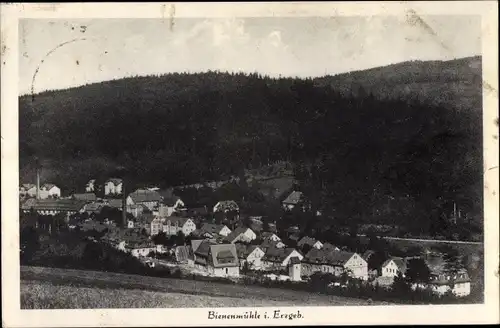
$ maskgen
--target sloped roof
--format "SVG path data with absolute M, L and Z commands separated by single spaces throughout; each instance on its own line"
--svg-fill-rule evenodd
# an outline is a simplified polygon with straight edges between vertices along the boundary
M 238 227 L 233 231 L 226 237 L 225 236 L 225 240 L 230 241 L 228 242 L 233 242 L 239 235 L 244 234 L 247 230 L 251 230 L 250 228 L 244 227 Z
M 339 250 L 340 248 L 330 243 L 327 242 L 323 244 L 323 248 L 321 249 L 328 250 L 333 250 L 331 251 Z
M 407 267 L 406 259 L 398 257 L 392 257 L 388 259 L 382 264 L 382 267 L 384 267 L 390 263 L 392 261 L 394 262 L 400 271 L 405 272 Z
M 23 184 L 20 186 L 27 190 L 31 189 L 32 188 L 36 188 L 36 185 L 35 184 L 27 183 L 25 184 Z
M 115 186 L 120 184 L 124 181 L 122 179 L 118 178 L 110 178 L 104 183 L 112 182 Z
M 87 184 L 87 185 L 94 184 L 96 180 L 94 179 L 92 179 L 88 181 Z
M 42 185 L 41 188 L 44 189 L 49 190 L 53 188 L 54 187 L 56 187 L 56 185 L 51 183 L 46 183 Z
M 169 220 L 171 224 L 174 225 L 177 223 L 179 226 L 183 226 L 188 220 L 192 220 L 189 218 L 183 217 L 171 216 L 165 219 L 165 223 L 167 223 Z
M 177 261 L 181 262 L 183 261 L 187 261 L 189 256 L 189 251 L 187 246 L 177 246 L 175 250 L 176 257 Z
M 304 262 L 311 263 L 322 264 L 326 264 L 336 266 L 343 266 L 355 253 L 343 251 L 329 251 L 322 249 L 321 250 L 313 248 L 304 256 Z
M 301 247 L 305 245 L 308 245 L 312 247 L 317 241 L 315 238 L 307 237 L 309 236 L 305 236 L 299 240 L 297 246 Z
M 196 252 L 198 248 L 204 240 L 191 240 L 191 247 L 194 254 Z
M 95 201 L 97 198 L 95 194 L 93 193 L 82 193 L 78 194 L 73 194 L 73 196 L 72 197 L 77 200 L 90 201 Z
M 37 201 L 35 198 L 28 198 L 21 206 L 21 208 L 24 210 L 29 210 L 33 208 L 34 210 L 34 207 Z
M 218 234 L 225 226 L 226 225 L 220 224 L 204 223 L 200 229 L 201 230 L 212 234 L 214 233 Z
M 121 199 L 115 199 L 111 198 L 106 200 L 104 205 L 107 206 L 115 208 L 120 208 L 120 210 L 123 206 L 123 200 Z
M 261 248 L 266 249 L 271 247 L 275 248 L 279 248 L 275 246 L 279 243 L 283 243 L 280 241 L 273 241 L 269 239 L 265 239 L 260 245 Z
M 81 210 L 85 206 L 86 202 L 77 200 L 69 199 L 42 199 L 36 200 L 28 204 L 24 203 L 29 207 L 29 209 L 33 208 L 34 210 L 57 211 L 72 211 L 76 212 Z
M 300 258 L 296 256 L 292 257 L 290 259 L 290 264 L 300 264 L 301 262 Z
M 103 206 L 104 205 L 99 203 L 93 202 L 89 203 L 88 202 L 85 206 L 85 211 L 88 212 L 93 212 L 95 213 L 100 212 L 100 211 Z
M 369 250 L 365 251 L 362 255 L 362 257 L 366 262 L 374 253 L 375 255 L 375 251 L 371 250 Z
M 303 195 L 303 193 L 299 191 L 293 191 L 283 202 L 283 203 L 288 204 L 295 205 L 299 203 L 302 199 Z
M 244 259 L 248 257 L 256 248 L 260 248 L 256 245 L 251 245 L 239 244 L 235 244 L 238 256 L 238 258 Z
M 129 194 L 129 196 L 135 203 L 148 202 L 157 202 L 161 201 L 161 197 L 159 193 L 155 191 L 146 190 L 142 189 L 139 189 Z
M 265 260 L 273 262 L 281 262 L 285 260 L 292 252 L 297 251 L 293 248 L 279 248 L 271 247 L 269 248 L 268 248 L 264 256 Z
M 212 256 L 213 265 L 215 268 L 220 267 L 234 267 L 239 266 L 238 256 L 237 253 L 236 248 L 234 244 L 220 244 L 216 245 L 210 245 L 210 252 Z

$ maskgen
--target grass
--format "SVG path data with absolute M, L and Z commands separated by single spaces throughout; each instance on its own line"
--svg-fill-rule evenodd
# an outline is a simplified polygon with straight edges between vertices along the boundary
M 267 288 L 256 286 L 225 284 L 211 282 L 152 277 L 103 272 L 34 267 L 21 267 L 21 305 L 22 309 L 41 308 L 85 308 L 168 307 L 204 307 L 265 306 L 279 305 L 283 306 L 306 305 L 326 306 L 331 305 L 368 305 L 368 301 L 352 298 L 317 294 L 313 293 L 275 288 Z M 373 305 L 386 303 L 372 302 Z

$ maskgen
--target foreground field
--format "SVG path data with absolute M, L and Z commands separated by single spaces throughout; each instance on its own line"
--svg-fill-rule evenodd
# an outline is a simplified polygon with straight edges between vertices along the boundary
M 273 288 L 266 288 L 254 286 L 235 285 L 198 281 L 151 277 L 103 272 L 34 267 L 21 267 L 21 305 L 22 309 L 59 308 L 123 308 L 158 307 L 227 307 L 250 306 L 283 306 L 306 305 L 310 306 L 343 305 L 368 305 L 367 301 L 357 299 L 323 295 L 305 292 Z M 382 304 L 374 302 L 370 304 Z

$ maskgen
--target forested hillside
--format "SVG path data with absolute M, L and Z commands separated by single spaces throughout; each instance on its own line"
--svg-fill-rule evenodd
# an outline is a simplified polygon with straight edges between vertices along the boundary
M 399 220 L 408 217 L 437 215 L 455 200 L 466 213 L 481 214 L 482 198 L 482 143 L 480 58 L 468 58 L 449 62 L 413 62 L 336 76 L 304 80 L 288 78 L 274 79 L 263 76 L 213 72 L 193 74 L 170 74 L 159 76 L 136 77 L 88 85 L 76 88 L 20 97 L 19 117 L 20 127 L 20 161 L 22 181 L 34 181 L 33 170 L 37 157 L 44 169 L 42 178 L 61 185 L 63 193 L 81 189 L 89 178 L 98 178 L 116 174 L 126 174 L 133 180 L 165 186 L 219 178 L 277 160 L 289 160 L 296 164 L 298 179 L 315 188 L 322 202 L 335 210 L 336 215 L 380 218 L 384 216 Z

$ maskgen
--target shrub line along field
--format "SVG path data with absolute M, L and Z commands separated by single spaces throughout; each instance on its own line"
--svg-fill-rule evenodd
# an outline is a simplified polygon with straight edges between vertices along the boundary
M 21 302 L 27 308 L 32 308 L 37 304 L 43 303 L 40 299 L 52 300 L 61 298 L 60 294 L 80 292 L 88 298 L 98 298 L 93 302 L 88 299 L 88 304 L 93 304 L 97 307 L 122 307 L 126 305 L 132 307 L 186 307 L 186 300 L 200 301 L 204 303 L 192 307 L 221 306 L 227 307 L 242 306 L 255 306 L 278 305 L 286 306 L 312 304 L 319 306 L 334 305 L 347 305 L 390 304 L 386 302 L 369 302 L 365 300 L 337 296 L 323 295 L 300 291 L 236 284 L 227 284 L 212 282 L 153 277 L 106 272 L 51 268 L 21 266 Z M 135 305 L 132 301 L 127 303 L 124 299 L 120 300 L 116 298 L 131 297 L 139 292 L 150 293 L 157 295 L 157 299 L 150 301 L 153 303 Z M 65 304 L 58 301 L 54 306 L 58 308 L 74 308 L 75 305 Z M 100 299 L 115 299 L 117 302 L 107 302 L 103 305 L 97 305 Z M 76 307 L 84 305 L 82 300 L 77 302 Z M 103 297 L 103 292 L 109 296 Z M 139 297 L 146 297 L 145 294 Z

